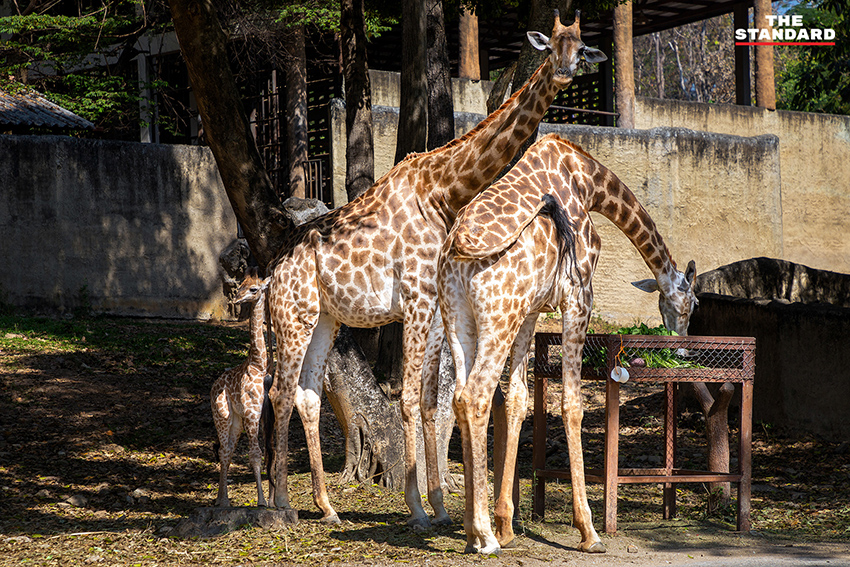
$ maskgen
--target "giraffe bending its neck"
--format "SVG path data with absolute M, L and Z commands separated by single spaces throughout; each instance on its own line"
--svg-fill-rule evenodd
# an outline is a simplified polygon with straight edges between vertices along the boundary
M 318 424 L 324 367 L 341 323 L 354 327 L 374 327 L 397 321 L 403 321 L 403 387 L 401 405 L 405 442 L 405 497 L 412 525 L 427 526 L 431 522 L 423 508 L 417 483 L 415 455 L 415 412 L 418 405 L 423 425 L 429 500 L 438 523 L 451 522 L 444 508 L 438 474 L 434 417 L 437 401 L 437 370 L 442 330 L 436 311 L 436 269 L 440 247 L 459 209 L 490 183 L 532 133 L 558 90 L 570 84 L 579 60 L 600 61 L 605 56 L 581 43 L 578 19 L 571 27 L 563 26 L 557 18 L 551 39 L 537 33 L 528 36 L 537 46 L 551 52 L 528 84 L 468 134 L 428 153 L 409 155 L 359 198 L 295 230 L 271 268 L 270 309 L 279 351 L 274 384 L 270 393 L 276 420 L 276 436 L 273 505 L 288 508 L 287 471 L 288 425 L 294 403 L 302 419 L 310 457 L 314 500 L 326 522 L 340 522 L 327 497 L 320 446 Z
M 563 316 L 563 386 L 562 414 L 568 437 L 574 518 L 583 538 L 578 549 L 591 552 L 606 551 L 593 527 L 585 490 L 581 434 L 582 412 L 580 390 L 581 357 L 592 306 L 592 279 L 601 243 L 588 213 L 595 210 L 610 219 L 638 249 L 656 279 L 643 281 L 642 289 L 661 291 L 660 307 L 665 323 L 680 334 L 686 334 L 690 316 L 697 303 L 693 290 L 695 267 L 691 261 L 685 275 L 678 271 L 656 226 L 632 193 L 615 175 L 580 148 L 552 134 L 539 140 L 507 175 L 487 189 L 461 212 L 442 249 L 438 270 L 439 303 L 456 367 L 457 381 L 453 404 L 463 442 L 466 501 L 465 525 L 468 552 L 494 553 L 514 538 L 511 523 L 513 513 L 512 490 L 519 430 L 526 413 L 528 396 L 524 367 L 538 313 L 560 308 Z M 487 504 L 486 428 L 492 401 L 508 353 L 511 361 L 510 381 L 502 408 L 507 438 L 495 439 L 496 493 L 496 534 L 490 526 Z M 548 204 L 539 205 L 545 194 L 552 191 Z
M 230 506 L 227 491 L 227 474 L 238 439 L 244 428 L 249 441 L 249 461 L 255 477 L 259 506 L 266 506 L 261 479 L 261 467 L 262 453 L 259 445 L 258 434 L 265 393 L 264 382 L 268 369 L 266 346 L 263 330 L 265 319 L 265 294 L 270 279 L 261 280 L 257 275 L 257 269 L 252 269 L 237 289 L 232 303 L 237 304 L 247 303 L 251 305 L 250 324 L 250 342 L 248 359 L 239 366 L 226 370 L 213 384 L 211 395 L 212 410 L 219 441 L 217 453 L 220 460 L 220 477 L 216 506 L 223 507 Z

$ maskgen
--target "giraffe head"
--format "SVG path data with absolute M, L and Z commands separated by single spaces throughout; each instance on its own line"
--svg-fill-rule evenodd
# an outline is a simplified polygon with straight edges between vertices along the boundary
M 555 70 L 554 81 L 564 88 L 571 83 L 576 73 L 579 61 L 583 59 L 590 63 L 598 63 L 606 60 L 607 56 L 598 49 L 588 47 L 581 41 L 579 24 L 580 20 L 580 11 L 576 10 L 576 21 L 570 26 L 565 26 L 561 23 L 558 10 L 555 10 L 555 17 L 553 30 L 551 38 L 539 32 L 534 31 L 526 33 L 532 46 L 541 51 L 549 50 L 549 58 Z
M 675 269 L 669 285 L 661 285 L 656 279 L 647 279 L 631 283 L 637 288 L 647 292 L 659 291 L 659 307 L 665 327 L 681 336 L 687 335 L 690 317 L 698 304 L 698 300 L 694 292 L 694 284 L 696 272 L 695 263 L 692 259 L 688 265 L 684 274 Z
M 230 302 L 236 305 L 242 304 L 248 302 L 252 303 L 258 300 L 268 287 L 271 277 L 263 279 L 259 278 L 257 268 L 251 267 L 247 272 L 245 277 L 236 290 L 233 298 Z

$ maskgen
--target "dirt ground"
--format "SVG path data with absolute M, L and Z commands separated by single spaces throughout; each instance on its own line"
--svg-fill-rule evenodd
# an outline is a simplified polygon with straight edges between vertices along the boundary
M 660 520 L 660 487 L 651 485 L 621 487 L 619 533 L 601 536 L 609 552 L 603 556 L 577 553 L 578 532 L 571 527 L 571 496 L 568 482 L 548 484 L 546 521 L 530 520 L 531 451 L 530 414 L 523 431 L 520 450 L 521 502 L 516 544 L 497 559 L 463 555 L 463 494 L 447 494 L 447 507 L 457 523 L 418 534 L 406 527 L 403 495 L 371 485 L 335 483 L 336 473 L 342 466 L 342 435 L 330 410 L 322 419 L 323 446 L 331 499 L 343 520 L 342 526 L 323 526 L 309 496 L 309 472 L 299 419 L 293 419 L 290 493 L 301 522 L 275 531 L 244 527 L 216 538 L 187 540 L 169 537 L 170 530 L 196 508 L 213 504 L 218 470 L 211 448 L 214 432 L 208 401 L 210 385 L 223 367 L 241 361 L 247 336 L 243 325 L 177 324 L 143 325 L 117 320 L 96 325 L 74 344 L 87 341 L 90 347 L 65 350 L 51 345 L 36 329 L 16 328 L 0 341 L 0 565 L 325 565 L 386 565 L 390 564 L 467 565 L 496 561 L 512 565 L 698 565 L 728 557 L 796 557 L 850 566 L 850 495 L 850 457 L 846 445 L 786 437 L 765 428 L 756 432 L 754 443 L 753 533 L 734 533 L 734 511 L 705 516 L 706 488 L 683 484 L 679 490 L 679 520 Z M 623 404 L 623 453 L 634 462 L 653 462 L 660 430 L 660 391 L 629 389 Z M 591 385 L 585 388 L 585 455 L 590 466 L 600 465 L 602 436 L 602 390 Z M 231 499 L 236 506 L 256 504 L 243 441 L 231 472 Z M 697 467 L 703 458 L 698 416 L 685 413 L 680 423 L 680 455 Z M 564 460 L 565 443 L 559 416 L 550 415 L 549 461 Z M 139 333 L 152 334 L 146 355 L 106 345 L 103 333 L 130 345 Z M 589 485 L 590 504 L 600 530 L 601 486 Z M 452 473 L 460 474 L 459 441 L 450 454 Z M 552 384 L 550 396 L 557 396 L 557 384 Z

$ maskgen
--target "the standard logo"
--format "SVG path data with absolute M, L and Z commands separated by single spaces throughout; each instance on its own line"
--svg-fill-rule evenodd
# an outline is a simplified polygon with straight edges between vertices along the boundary
M 811 45 L 835 46 L 835 31 L 831 28 L 804 28 L 803 15 L 767 15 L 767 20 L 772 29 L 763 28 L 735 29 L 736 46 L 771 45 Z

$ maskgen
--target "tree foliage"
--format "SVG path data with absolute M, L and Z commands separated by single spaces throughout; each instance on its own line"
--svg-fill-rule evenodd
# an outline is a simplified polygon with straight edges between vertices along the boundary
M 850 36 L 850 2 L 846 0 L 805 0 L 794 6 L 793 13 L 803 15 L 804 28 L 833 28 L 836 36 L 835 46 L 817 46 L 785 47 L 781 55 L 788 59 L 786 68 L 777 75 L 778 107 L 790 110 L 839 114 L 850 114 L 850 45 L 847 40 Z

